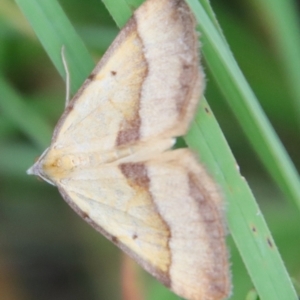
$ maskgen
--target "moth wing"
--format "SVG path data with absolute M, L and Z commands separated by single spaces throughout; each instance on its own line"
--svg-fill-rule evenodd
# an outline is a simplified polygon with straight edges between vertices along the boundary
M 195 31 L 194 19 L 185 1 L 161 0 L 147 1 L 136 11 L 131 19 L 122 30 L 94 70 L 70 103 L 57 126 L 52 141 L 58 148 L 105 151 L 113 149 L 117 146 L 129 144 L 138 140 L 145 140 L 162 135 L 169 137 L 183 135 L 187 128 L 199 99 L 203 83 L 203 79 L 198 64 L 198 41 Z
M 164 152 L 152 160 L 136 163 L 108 164 L 97 168 L 79 171 L 60 181 L 58 188 L 68 203 L 88 222 L 137 261 L 141 265 L 177 294 L 190 300 L 209 299 L 223 299 L 229 293 L 230 288 L 227 253 L 225 243 L 222 204 L 216 186 L 208 176 L 204 168 L 199 165 L 189 150 L 185 149 Z

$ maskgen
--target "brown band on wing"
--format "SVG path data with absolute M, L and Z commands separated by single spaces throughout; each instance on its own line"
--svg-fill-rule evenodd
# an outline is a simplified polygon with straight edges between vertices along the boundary
M 185 1 L 178 0 L 175 5 L 177 5 L 178 9 L 174 9 L 174 13 L 176 13 L 176 17 L 182 25 L 183 36 L 182 37 L 183 53 L 181 56 L 181 72 L 179 76 L 180 89 L 176 98 L 176 102 L 179 113 L 184 119 L 187 107 L 189 107 L 190 102 L 194 92 L 193 90 L 198 81 L 200 73 L 199 66 L 198 43 L 198 39 L 195 31 L 191 31 L 191 28 L 195 28 L 195 20 L 193 15 L 185 2 Z M 199 89 L 198 93 L 200 96 L 200 87 L 196 87 Z
M 203 75 L 199 66 L 198 41 L 197 35 L 195 31 L 195 20 L 189 8 L 184 0 L 153 0 L 147 1 L 142 6 L 143 10 L 137 10 L 134 16 L 138 24 L 137 30 L 145 46 L 143 50 L 148 61 L 149 65 L 147 77 L 144 83 L 142 91 L 144 98 L 141 103 L 140 112 L 142 119 L 140 133 L 142 139 L 160 134 L 168 134 L 172 136 L 184 135 L 195 112 L 204 84 Z M 154 22 L 150 16 L 157 13 L 157 34 L 154 28 Z
M 139 92 L 136 96 L 134 107 L 130 108 L 133 113 L 128 115 L 124 114 L 124 119 L 121 125 L 116 141 L 116 146 L 120 146 L 122 145 L 131 143 L 139 140 L 140 136 L 140 131 L 141 121 L 139 113 L 142 86 L 145 78 L 147 77 L 148 71 L 148 64 L 143 52 L 144 46 L 142 40 L 139 35 L 137 29 L 137 23 L 134 16 L 130 20 L 127 26 L 133 31 L 136 33 L 137 37 L 135 42 L 140 44 L 140 55 L 142 56 L 142 60 L 146 66 L 146 67 L 143 73 L 138 75 L 144 80 L 140 80 Z M 134 70 L 131 71 L 134 72 Z
M 133 184 L 143 188 L 145 189 L 149 189 L 149 186 L 150 180 L 147 173 L 147 170 L 144 164 L 140 163 L 124 163 L 126 164 L 121 164 L 119 168 L 120 168 L 125 177 L 131 182 L 131 186 Z
M 190 172 L 188 176 L 190 193 L 191 197 L 199 203 L 199 210 L 203 220 L 203 224 L 205 227 L 207 235 L 207 241 L 209 245 L 212 263 L 210 268 L 205 271 L 206 276 L 211 284 L 211 294 L 215 295 L 215 299 L 223 299 L 228 293 L 230 289 L 228 265 L 228 256 L 224 239 L 225 233 L 224 231 L 223 220 L 220 209 L 216 207 L 211 195 L 209 195 L 209 191 L 205 190 L 199 182 L 199 178 L 194 174 Z
M 203 85 L 203 76 L 202 71 L 199 66 L 199 44 L 198 37 L 194 29 L 196 25 L 195 19 L 186 2 L 182 0 L 170 0 L 165 2 L 165 10 L 169 5 L 168 12 L 168 19 L 170 22 L 170 26 L 172 26 L 172 22 L 175 24 L 180 24 L 180 42 L 176 39 L 173 44 L 177 46 L 175 53 L 170 53 L 165 55 L 177 55 L 178 59 L 180 60 L 181 66 L 179 75 L 175 74 L 168 74 L 168 70 L 163 70 L 166 72 L 166 76 L 178 76 L 178 80 L 179 86 L 175 87 L 178 92 L 175 100 L 177 109 L 179 113 L 180 117 L 184 118 L 191 105 L 196 106 L 197 100 L 192 101 L 191 98 L 195 97 L 195 93 L 199 98 L 201 92 L 201 88 L 199 85 L 199 76 L 202 80 Z M 144 9 L 146 12 L 146 5 Z
M 141 121 L 138 113 L 138 109 L 136 107 L 135 110 L 136 112 L 132 119 L 124 119 L 121 125 L 122 127 L 119 132 L 116 141 L 116 146 L 120 146 L 122 145 L 131 143 L 139 140 L 140 135 L 139 133 Z
M 122 172 L 127 179 L 129 185 L 133 187 L 138 192 L 139 188 L 146 189 L 149 193 L 153 206 L 156 208 L 155 202 L 152 198 L 152 196 L 149 190 L 150 186 L 150 180 L 148 176 L 146 166 L 142 163 L 126 163 L 119 166 L 119 167 Z M 159 215 L 160 219 L 164 226 L 168 231 L 168 242 L 167 244 L 169 256 L 169 261 L 166 273 L 159 269 L 154 270 L 153 269 L 151 273 L 155 276 L 167 287 L 171 287 L 171 280 L 169 272 L 172 261 L 172 255 L 171 250 L 169 244 L 171 237 L 171 231 L 168 225 L 163 218 L 159 213 L 157 209 L 156 209 L 156 213 Z

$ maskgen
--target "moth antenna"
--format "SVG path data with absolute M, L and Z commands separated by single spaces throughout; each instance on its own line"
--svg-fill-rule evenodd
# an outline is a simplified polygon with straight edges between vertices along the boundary
M 66 108 L 69 103 L 70 99 L 70 73 L 68 68 L 67 61 L 65 55 L 65 46 L 63 45 L 61 49 L 61 55 L 64 68 L 66 76 L 66 98 L 65 106 Z

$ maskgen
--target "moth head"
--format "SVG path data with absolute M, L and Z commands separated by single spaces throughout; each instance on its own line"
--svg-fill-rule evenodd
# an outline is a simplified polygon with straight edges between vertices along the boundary
M 37 160 L 26 172 L 29 175 L 33 175 L 37 176 L 41 178 L 52 185 L 55 185 L 53 181 L 45 174 L 43 166 L 44 157 L 47 155 L 49 148 L 47 148 Z
M 34 164 L 34 165 L 27 170 L 27 174 L 31 175 L 35 175 L 41 178 L 52 185 L 56 185 L 56 182 L 60 180 L 61 178 L 65 177 L 66 173 L 73 169 L 73 162 L 69 155 L 63 155 L 58 151 L 54 149 L 47 148 Z

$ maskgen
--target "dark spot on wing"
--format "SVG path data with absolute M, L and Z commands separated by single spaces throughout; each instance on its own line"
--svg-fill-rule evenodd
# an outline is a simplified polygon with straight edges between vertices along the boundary
M 93 73 L 91 73 L 88 77 L 88 79 L 92 81 L 92 79 L 93 81 L 96 75 Z
M 86 220 L 90 219 L 89 214 L 85 212 L 82 212 L 82 217 L 85 221 Z
M 120 243 L 119 242 L 118 238 L 115 236 L 111 236 L 111 241 L 116 244 Z

